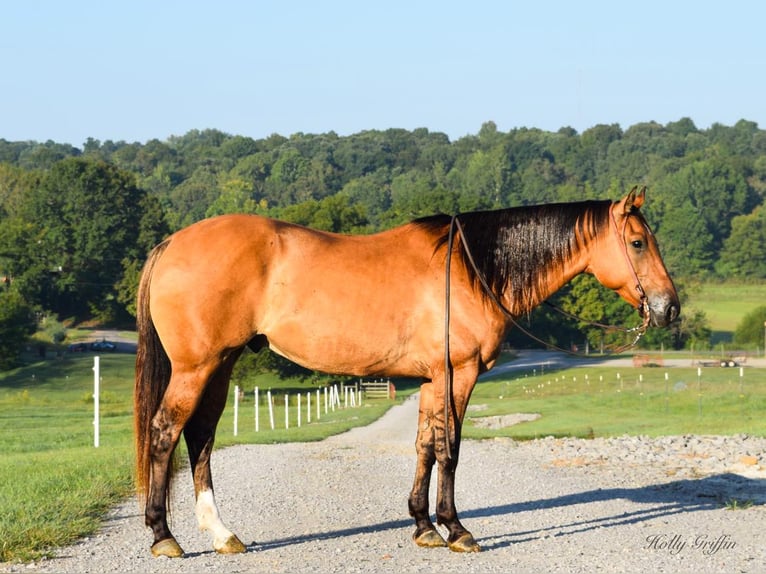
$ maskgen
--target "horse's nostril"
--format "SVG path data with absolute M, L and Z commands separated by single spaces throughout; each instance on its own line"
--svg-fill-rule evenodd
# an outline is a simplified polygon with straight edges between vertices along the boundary
M 668 309 L 667 314 L 668 323 L 669 323 L 675 320 L 679 315 L 679 307 L 675 305 L 671 305 Z

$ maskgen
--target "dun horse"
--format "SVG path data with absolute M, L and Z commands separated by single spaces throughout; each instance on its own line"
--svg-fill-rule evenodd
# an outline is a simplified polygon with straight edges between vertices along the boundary
M 525 315 L 578 274 L 588 272 L 638 310 L 646 325 L 666 326 L 679 315 L 679 300 L 651 232 L 639 210 L 644 201 L 644 191 L 635 188 L 620 201 L 585 201 L 460 214 L 455 219 L 439 214 L 370 236 L 347 236 L 328 233 L 258 216 L 232 215 L 203 220 L 171 236 L 152 251 L 142 273 L 138 298 L 138 344 L 135 392 L 135 430 L 138 490 L 145 499 L 145 524 L 153 530 L 153 555 L 180 556 L 184 553 L 167 526 L 167 510 L 172 455 L 182 432 L 187 445 L 196 498 L 195 512 L 201 529 L 211 532 L 214 549 L 222 554 L 246 551 L 241 541 L 222 523 L 214 498 L 210 462 L 216 427 L 225 405 L 232 368 L 246 345 L 255 350 L 266 347 L 307 368 L 334 374 L 422 378 L 416 446 L 417 466 L 408 506 L 415 523 L 414 542 L 425 547 L 447 546 L 456 551 L 479 551 L 479 544 L 458 519 L 454 496 L 461 424 L 478 375 L 492 368 L 512 318 Z M 438 464 L 436 522 L 447 529 L 446 542 L 430 519 L 428 494 L 433 464 Z

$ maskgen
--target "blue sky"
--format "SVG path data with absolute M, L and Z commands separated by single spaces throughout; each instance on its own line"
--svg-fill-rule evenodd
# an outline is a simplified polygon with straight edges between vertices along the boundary
M 248 1 L 94 0 L 8 0 L 0 11 L 0 139 L 54 141 L 80 146 L 88 138 L 145 142 L 208 127 L 256 138 L 300 132 L 347 135 L 368 129 L 424 128 L 448 134 L 452 140 L 478 132 L 483 122 L 494 121 L 502 132 L 523 126 L 553 131 L 568 125 L 580 132 L 600 123 L 619 123 L 624 129 L 641 121 L 671 122 L 689 116 L 699 128 L 747 119 L 766 129 L 766 4 L 760 0 L 719 2 L 675 0 L 633 2 L 611 1 L 390 1 L 382 2 L 315 0 Z

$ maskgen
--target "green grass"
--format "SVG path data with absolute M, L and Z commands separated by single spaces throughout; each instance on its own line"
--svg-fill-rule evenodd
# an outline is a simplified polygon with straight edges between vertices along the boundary
M 35 558 L 47 548 L 65 544 L 93 531 L 99 526 L 101 517 L 109 506 L 130 492 L 133 481 L 129 462 L 132 458 L 130 381 L 134 357 L 110 356 L 101 359 L 103 393 L 101 404 L 101 441 L 107 448 L 93 449 L 92 358 L 64 359 L 34 364 L 28 367 L 4 373 L 0 377 L 0 464 L 0 560 Z
M 757 284 L 726 282 L 728 283 L 709 283 L 693 287 L 690 291 L 688 304 L 697 309 L 704 311 L 710 323 L 713 334 L 713 344 L 732 341 L 734 330 L 745 316 L 759 306 L 766 305 L 766 283 Z
M 761 436 L 766 434 L 762 419 L 766 413 L 766 371 L 759 369 L 745 369 L 740 379 L 740 369 L 703 368 L 699 378 L 696 368 L 623 368 L 594 368 L 569 369 L 545 374 L 490 378 L 477 384 L 471 400 L 474 410 L 469 412 L 463 431 L 466 438 L 488 438 L 501 436 L 525 439 L 547 436 L 574 436 L 586 438 L 627 434 L 653 436 L 687 434 L 713 434 L 728 435 L 742 433 Z M 474 425 L 470 418 L 499 415 L 509 413 L 538 413 L 542 415 L 538 420 L 495 430 L 481 428 Z

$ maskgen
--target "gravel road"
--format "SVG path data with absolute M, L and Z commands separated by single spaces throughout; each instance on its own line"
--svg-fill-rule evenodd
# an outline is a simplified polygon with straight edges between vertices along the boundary
M 407 511 L 407 498 L 413 476 L 417 401 L 410 398 L 373 424 L 317 443 L 237 446 L 217 451 L 212 458 L 217 500 L 224 520 L 249 548 L 243 555 L 221 556 L 214 554 L 207 534 L 197 532 L 193 511 L 193 497 L 189 472 L 180 471 L 175 487 L 171 528 L 187 554 L 183 559 L 152 558 L 149 551 L 151 540 L 135 498 L 111 510 L 100 533 L 59 551 L 54 558 L 31 564 L 0 564 L 0 572 L 114 573 L 271 572 L 280 573 L 383 572 L 400 573 L 613 572 L 766 572 L 765 527 L 766 477 L 761 458 L 766 440 L 752 437 L 669 437 L 658 439 L 635 437 L 588 440 L 546 438 L 521 444 L 511 440 L 467 441 L 462 446 L 456 492 L 461 517 L 485 551 L 464 556 L 445 549 L 420 549 L 411 542 L 413 526 Z

